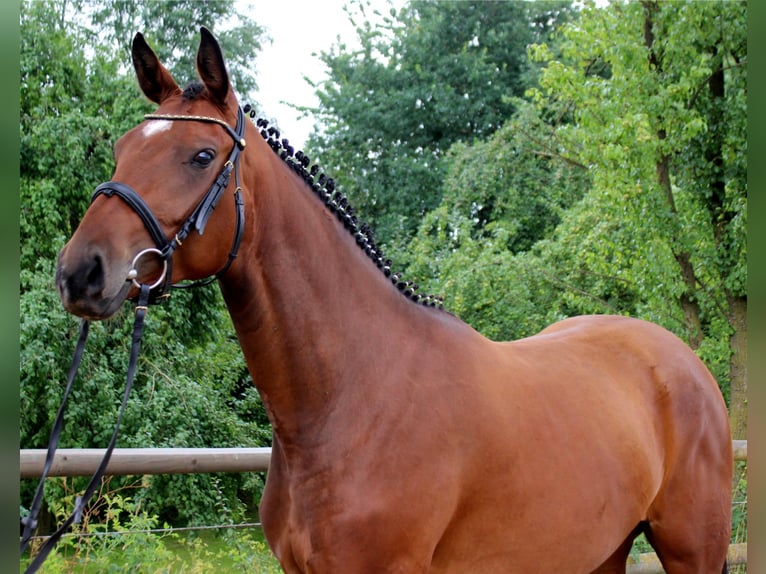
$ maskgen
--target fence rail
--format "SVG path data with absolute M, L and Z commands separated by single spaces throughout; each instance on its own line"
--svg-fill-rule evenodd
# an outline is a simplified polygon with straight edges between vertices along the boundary
M 190 473 L 230 472 L 251 472 L 267 470 L 272 449 L 266 448 L 115 448 L 105 471 L 105 475 L 183 474 Z M 105 449 L 57 449 L 48 476 L 90 476 L 95 472 L 103 457 Z M 46 449 L 20 449 L 20 478 L 35 478 L 41 476 L 46 456 Z
M 104 475 L 174 474 L 222 472 L 260 472 L 268 470 L 271 448 L 115 448 Z M 48 476 L 88 476 L 94 474 L 106 449 L 57 449 Z M 40 478 L 45 463 L 46 449 L 20 449 L 20 478 Z M 651 552 L 628 559 L 627 574 L 660 574 L 664 572 L 656 555 Z M 730 544 L 728 557 L 730 565 L 747 564 L 747 543 Z M 747 440 L 733 440 L 734 461 L 747 461 Z
M 106 475 L 175 474 L 221 472 L 260 472 L 268 470 L 271 448 L 115 448 L 105 472 Z M 58 449 L 55 454 L 49 476 L 90 476 L 96 471 L 106 449 Z M 46 449 L 20 449 L 20 478 L 33 478 L 41 476 L 46 456 Z M 742 440 L 733 440 L 734 460 L 747 460 L 747 440 Z

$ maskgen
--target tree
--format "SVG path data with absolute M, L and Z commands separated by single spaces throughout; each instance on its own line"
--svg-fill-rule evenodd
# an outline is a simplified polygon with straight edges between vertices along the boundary
M 534 247 L 551 237 L 566 213 L 583 195 L 588 188 L 588 176 L 585 168 L 541 151 L 539 142 L 552 134 L 528 104 L 519 103 L 517 113 L 499 130 L 484 141 L 476 141 L 471 146 L 459 142 L 451 147 L 440 205 L 424 217 L 405 259 L 408 265 L 407 275 L 427 284 L 426 290 L 444 294 L 450 310 L 489 337 L 500 340 L 511 340 L 531 335 L 562 316 L 555 304 L 558 286 L 551 286 L 551 274 L 546 271 Z
M 83 4 L 82 9 L 91 13 L 91 20 L 96 29 L 92 32 L 102 34 L 113 44 L 115 52 L 122 53 L 125 65 L 130 66 L 130 41 L 136 32 L 143 33 L 163 63 L 180 83 L 196 78 L 195 50 L 190 50 L 201 26 L 205 26 L 214 33 L 227 56 L 227 67 L 233 84 L 240 94 L 247 94 L 257 88 L 256 76 L 250 60 L 262 48 L 266 38 L 265 29 L 247 15 L 240 13 L 236 14 L 236 25 L 231 25 L 233 2 L 217 0 L 171 0 L 144 2 L 135 2 L 131 0 L 77 0 Z
M 664 3 L 645 1 L 640 3 L 612 4 L 601 10 L 588 3 L 579 20 L 563 27 L 562 58 L 556 59 L 541 45 L 534 49 L 535 56 L 547 64 L 541 76 L 541 87 L 532 94 L 540 106 L 558 100 L 572 109 L 574 122 L 557 130 L 565 152 L 588 166 L 594 185 L 586 201 L 598 214 L 588 226 L 567 240 L 580 249 L 580 265 L 588 276 L 620 277 L 632 286 L 649 317 L 677 316 L 668 326 L 686 339 L 713 367 L 725 392 L 731 388 L 731 409 L 735 436 L 744 436 L 743 400 L 748 378 L 744 369 L 746 326 L 742 318 L 746 309 L 745 272 L 746 173 L 745 158 L 746 4 L 742 2 L 686 2 Z
M 383 244 L 404 246 L 413 235 L 423 214 L 438 205 L 445 168 L 444 154 L 453 143 L 487 137 L 499 128 L 514 111 L 513 96 L 521 96 L 536 72 L 527 62 L 526 44 L 546 39 L 553 27 L 570 15 L 569 3 L 467 2 L 411 2 L 397 13 L 379 14 L 376 24 L 368 20 L 368 4 L 357 1 L 352 18 L 362 17 L 356 29 L 361 48 L 354 50 L 341 43 L 320 56 L 328 69 L 329 78 L 316 87 L 321 106 L 312 112 L 318 117 L 323 129 L 309 139 L 309 153 L 318 154 L 327 173 L 335 177 L 376 230 Z
M 540 72 L 540 86 L 527 92 L 534 109 L 520 103 L 511 121 L 486 139 L 452 145 L 440 205 L 424 217 L 408 260 L 410 277 L 424 278 L 429 291 L 446 293 L 447 307 L 489 336 L 506 339 L 528 336 L 555 319 L 586 313 L 624 313 L 657 322 L 684 337 L 710 367 L 729 402 L 734 436 L 744 436 L 744 391 L 747 385 L 744 312 L 746 308 L 745 275 L 746 170 L 745 109 L 746 54 L 745 41 L 746 4 L 742 3 L 643 3 L 613 4 L 600 10 L 590 5 L 557 32 L 558 46 L 534 45 L 530 53 L 545 65 Z

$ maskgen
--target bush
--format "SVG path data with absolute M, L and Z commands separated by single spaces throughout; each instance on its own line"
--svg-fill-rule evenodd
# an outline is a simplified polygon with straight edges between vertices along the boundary
M 259 530 L 251 528 L 244 530 L 229 528 L 216 534 L 182 533 L 172 530 L 167 523 L 161 523 L 157 515 L 149 514 L 132 495 L 132 491 L 141 487 L 141 480 L 119 485 L 108 479 L 103 482 L 101 491 L 83 513 L 81 522 L 73 526 L 73 531 L 63 537 L 45 561 L 43 571 L 49 574 L 80 572 L 85 573 L 195 574 L 220 571 L 233 572 L 245 571 L 266 574 L 281 572 L 277 562 L 265 544 Z M 59 486 L 65 494 L 54 503 L 54 512 L 59 520 L 65 519 L 78 491 L 73 489 L 71 480 L 62 479 Z M 31 558 L 27 556 L 22 559 L 21 569 L 27 566 Z M 37 553 L 39 543 L 32 549 L 31 556 Z

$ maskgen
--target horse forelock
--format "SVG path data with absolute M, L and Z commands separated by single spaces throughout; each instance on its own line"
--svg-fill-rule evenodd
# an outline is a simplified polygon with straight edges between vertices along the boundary
M 194 100 L 198 98 L 206 91 L 206 86 L 200 81 L 196 80 L 189 83 L 183 90 L 182 95 L 184 99 L 190 100 Z

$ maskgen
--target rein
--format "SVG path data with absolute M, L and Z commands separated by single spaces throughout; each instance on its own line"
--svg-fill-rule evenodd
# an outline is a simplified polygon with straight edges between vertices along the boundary
M 113 452 L 135 374 L 144 324 L 148 306 L 168 297 L 170 287 L 183 288 L 207 285 L 225 273 L 237 256 L 244 228 L 244 207 L 238 169 L 240 152 L 245 148 L 245 114 L 240 106 L 235 130 L 222 120 L 210 117 L 157 114 L 146 114 L 145 119 L 156 119 L 216 123 L 224 127 L 234 141 L 234 145 L 221 173 L 194 210 L 171 240 L 166 238 L 156 217 L 138 193 L 126 184 L 112 181 L 101 184 L 94 191 L 91 203 L 100 195 L 120 197 L 133 209 L 143 222 L 157 247 L 141 250 L 134 258 L 126 280 L 132 281 L 138 288 L 131 348 L 124 393 L 113 433 L 103 458 L 81 497 L 76 498 L 74 511 L 44 543 L 24 573 L 36 573 L 57 542 L 73 523 L 78 522 L 85 507 L 97 488 Z M 235 198 L 236 222 L 233 243 L 226 262 L 218 272 L 209 278 L 187 284 L 172 284 L 172 256 L 194 227 L 202 235 L 208 220 L 229 183 L 232 170 L 235 175 Z M 89 330 L 89 320 L 82 320 L 73 359 L 67 377 L 67 384 L 50 434 L 43 471 L 31 505 L 29 515 L 21 519 L 23 530 L 20 547 L 21 555 L 25 551 L 36 527 L 43 498 L 44 483 L 51 468 L 63 425 L 63 414 L 84 350 Z M 137 263 L 145 254 L 155 253 L 164 261 L 161 276 L 150 284 L 137 282 Z
M 38 570 L 63 534 L 67 531 L 72 524 L 79 521 L 83 511 L 98 486 L 115 447 L 119 429 L 126 408 L 136 369 L 145 317 L 148 307 L 151 286 L 145 284 L 141 286 L 135 313 L 131 349 L 124 393 L 114 430 L 105 453 L 97 469 L 91 478 L 82 496 L 76 498 L 74 510 L 52 535 L 47 538 L 24 573 L 31 574 Z M 21 519 L 24 530 L 21 541 L 20 554 L 24 552 L 36 527 L 43 496 L 43 486 L 53 461 L 63 423 L 63 413 L 83 353 L 89 330 L 89 321 L 81 320 L 79 335 L 73 360 L 69 371 L 64 395 L 56 417 L 50 437 L 43 471 L 28 516 Z

